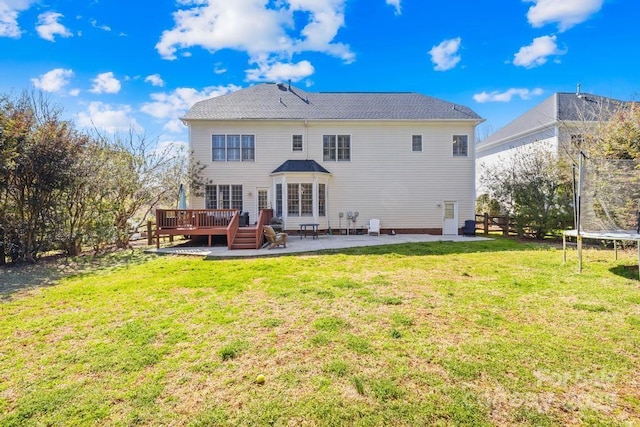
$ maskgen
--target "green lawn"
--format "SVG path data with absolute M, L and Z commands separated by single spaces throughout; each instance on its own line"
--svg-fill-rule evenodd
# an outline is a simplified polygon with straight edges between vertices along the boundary
M 0 303 L 0 426 L 55 425 L 363 425 L 640 425 L 640 285 L 637 279 L 637 252 L 631 250 L 614 263 L 611 251 L 586 250 L 584 273 L 577 275 L 575 252 L 570 252 L 568 265 L 562 265 L 562 250 L 498 239 L 490 242 L 412 244 L 353 249 L 336 253 L 244 260 L 206 261 L 191 258 L 139 256 L 129 263 L 62 280 L 53 286 L 12 294 Z M 255 381 L 262 373 L 264 385 Z

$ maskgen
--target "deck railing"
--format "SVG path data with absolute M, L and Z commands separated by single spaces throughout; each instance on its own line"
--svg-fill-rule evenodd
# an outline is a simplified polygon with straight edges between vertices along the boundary
M 261 247 L 263 238 L 263 226 L 269 224 L 273 216 L 273 209 L 264 209 L 259 212 L 256 230 L 256 249 L 259 249 Z
M 213 228 L 219 227 L 226 228 L 231 223 L 233 216 L 239 211 L 235 209 L 187 209 L 183 210 L 175 209 L 156 209 L 156 225 L 157 229 L 190 229 Z

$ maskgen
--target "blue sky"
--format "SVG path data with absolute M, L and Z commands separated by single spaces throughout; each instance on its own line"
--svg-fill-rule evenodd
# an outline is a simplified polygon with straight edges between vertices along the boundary
M 469 106 L 487 120 L 477 130 L 483 138 L 557 91 L 574 92 L 579 82 L 583 91 L 625 100 L 640 100 L 640 26 L 636 25 L 640 10 L 639 0 L 499 0 L 495 1 L 365 0 L 217 0 L 135 1 L 91 0 L 84 2 L 65 0 L 0 0 L 0 93 L 16 93 L 29 88 L 44 91 L 81 127 L 96 127 L 110 134 L 132 128 L 162 142 L 186 142 L 188 132 L 178 119 L 196 101 L 266 81 L 288 81 L 308 91 L 413 91 Z

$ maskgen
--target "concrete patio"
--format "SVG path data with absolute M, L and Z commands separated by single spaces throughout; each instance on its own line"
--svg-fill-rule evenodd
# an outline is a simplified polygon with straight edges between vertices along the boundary
M 246 258 L 286 255 L 357 247 L 400 244 L 407 243 L 448 241 L 460 243 L 491 240 L 485 237 L 474 237 L 455 235 L 404 234 L 371 236 L 367 235 L 321 235 L 315 239 L 310 236 L 303 238 L 294 233 L 289 235 L 286 249 L 281 247 L 270 249 L 264 248 L 256 250 L 229 250 L 226 245 L 209 247 L 205 246 L 186 246 L 182 245 L 149 250 L 145 252 L 161 254 L 201 256 L 207 259 Z

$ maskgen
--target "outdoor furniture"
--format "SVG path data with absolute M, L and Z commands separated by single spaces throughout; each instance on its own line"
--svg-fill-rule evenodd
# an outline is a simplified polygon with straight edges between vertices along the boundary
M 462 231 L 464 236 L 475 236 L 476 234 L 476 225 L 475 220 L 465 220 L 465 223 Z
M 264 225 L 264 234 L 266 239 L 269 244 L 268 250 L 283 244 L 286 249 L 287 238 L 289 236 L 285 233 L 276 233 L 273 228 L 269 225 Z
M 378 219 L 370 219 L 369 223 L 368 232 L 369 235 L 380 235 L 380 220 Z
M 303 224 L 299 224 L 300 228 L 299 232 L 301 240 L 302 239 L 304 231 L 304 236 L 306 239 L 307 235 L 307 228 L 310 227 L 312 232 L 312 239 L 314 239 L 318 238 L 318 230 L 319 224 L 317 223 L 307 223 Z

